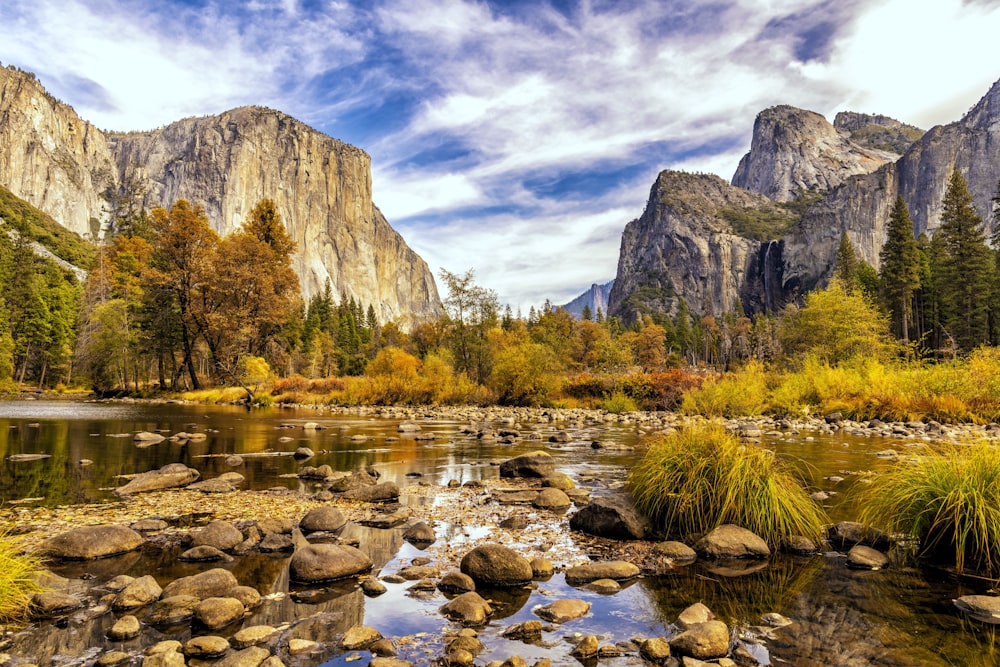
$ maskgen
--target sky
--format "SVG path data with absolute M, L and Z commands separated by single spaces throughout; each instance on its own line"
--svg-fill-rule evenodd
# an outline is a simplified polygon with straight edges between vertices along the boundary
M 649 0 L 155 0 L 0 0 L 0 62 L 34 72 L 47 90 L 100 128 L 119 131 L 153 129 L 184 117 L 214 114 L 240 105 L 257 104 L 279 109 L 372 155 L 374 202 L 435 273 L 474 270 L 476 283 L 496 291 L 501 302 L 526 310 L 548 300 L 557 305 L 615 276 L 622 230 L 641 213 L 656 175 L 663 169 L 716 173 L 728 181 L 749 146 L 755 114 L 775 104 L 790 104 L 832 117 L 840 110 L 885 114 L 925 128 L 959 119 L 1000 77 L 995 45 L 1000 29 L 1000 0 Z

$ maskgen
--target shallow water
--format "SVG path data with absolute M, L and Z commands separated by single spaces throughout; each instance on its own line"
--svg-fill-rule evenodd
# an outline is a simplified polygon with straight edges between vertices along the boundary
M 117 477 L 180 461 L 199 469 L 205 479 L 227 471 L 224 455 L 245 454 L 246 488 L 263 489 L 278 486 L 307 490 L 305 483 L 292 476 L 301 464 L 289 454 L 304 445 L 317 452 L 307 465 L 329 464 L 336 470 L 376 469 L 386 479 L 408 484 L 417 479 L 431 484 L 496 478 L 498 461 L 542 447 L 556 457 L 559 468 L 599 494 L 623 483 L 628 467 L 642 451 L 592 450 L 591 440 L 634 446 L 640 441 L 636 428 L 612 425 L 525 424 L 522 432 L 537 430 L 541 441 L 522 440 L 512 446 L 479 441 L 460 432 L 468 424 L 451 421 L 420 421 L 424 431 L 438 436 L 431 442 L 397 434 L 397 421 L 319 414 L 314 411 L 173 405 L 125 405 L 60 401 L 0 402 L 0 497 L 7 508 L 113 500 L 111 489 L 125 481 Z M 598 634 L 603 645 L 624 642 L 636 636 L 670 635 L 678 612 L 694 602 L 702 602 L 740 631 L 762 663 L 800 665 L 994 665 L 999 661 L 992 627 L 970 622 L 958 613 L 951 601 L 959 595 L 988 592 L 991 582 L 959 581 L 940 571 L 908 569 L 862 572 L 848 569 L 840 553 L 806 558 L 779 558 L 739 574 L 704 562 L 633 582 L 610 597 L 568 586 L 560 573 L 532 590 L 492 592 L 498 611 L 479 635 L 488 648 L 476 664 L 520 654 L 529 661 L 546 656 L 556 664 L 577 665 L 568 639 L 577 634 Z M 447 600 L 439 593 L 415 594 L 406 590 L 414 583 L 388 584 L 385 596 L 368 599 L 350 581 L 307 596 L 287 581 L 287 556 L 253 553 L 225 565 L 242 582 L 270 596 L 242 625 L 292 623 L 286 636 L 332 642 L 351 625 L 363 622 L 400 641 L 400 657 L 425 665 L 440 654 L 447 623 L 437 610 Z M 802 433 L 764 441 L 766 445 L 800 460 L 815 489 L 835 493 L 825 504 L 835 520 L 854 518 L 849 491 L 868 472 L 886 464 L 874 454 L 889 447 L 902 453 L 915 441 Z M 84 665 L 111 645 L 103 636 L 115 618 L 107 614 L 89 621 L 80 616 L 29 628 L 0 650 L 41 665 Z M 118 574 L 154 574 L 162 582 L 217 565 L 177 563 L 177 549 L 147 545 L 142 551 L 95 563 L 63 565 L 54 569 L 70 589 L 85 592 Z M 544 633 L 542 645 L 533 646 L 499 637 L 510 624 L 536 618 L 532 608 L 564 596 L 585 599 L 593 604 L 590 615 Z M 381 530 L 351 525 L 352 534 L 383 576 L 408 564 L 423 552 L 402 540 L 402 529 Z M 137 448 L 131 435 L 138 430 L 205 432 L 207 440 L 181 445 L 169 441 Z M 294 664 L 354 665 L 357 655 L 329 647 Z M 759 627 L 761 614 L 781 612 L 794 623 L 778 631 Z M 438 537 L 458 544 L 473 527 L 437 525 Z M 574 433 L 573 444 L 557 447 L 544 441 L 559 429 Z M 188 625 L 161 631 L 155 638 L 188 639 L 192 629 Z M 634 655 L 600 661 L 603 666 L 639 665 L 642 661 Z M 138 653 L 151 637 L 114 644 L 114 648 Z M 51 454 L 50 458 L 19 462 L 9 460 L 14 454 Z M 304 422 L 317 421 L 327 428 L 313 432 L 301 429 Z

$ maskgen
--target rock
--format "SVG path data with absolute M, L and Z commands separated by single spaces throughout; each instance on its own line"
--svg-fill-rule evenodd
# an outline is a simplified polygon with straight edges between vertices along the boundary
M 868 546 L 858 544 L 851 548 L 848 554 L 848 565 L 855 568 L 862 569 L 880 570 L 886 567 L 889 563 L 889 558 L 881 552 Z
M 414 581 L 434 576 L 435 572 L 435 568 L 425 565 L 413 565 L 402 568 L 397 572 L 405 580 L 410 581 Z
M 691 548 L 682 542 L 676 541 L 665 541 L 654 546 L 654 552 L 658 555 L 666 557 L 675 562 L 688 563 L 697 559 L 697 553 Z
M 663 665 L 671 656 L 669 642 L 664 638 L 658 637 L 647 639 L 640 643 L 640 655 L 647 660 L 655 664 Z
M 331 466 L 325 464 L 318 467 L 307 466 L 303 466 L 298 473 L 298 478 L 309 479 L 314 479 L 325 480 L 334 476 L 334 472 Z
M 379 581 L 370 578 L 362 579 L 361 587 L 364 594 L 368 597 L 377 597 L 387 592 L 387 587 Z
M 528 525 L 528 521 L 524 518 L 520 516 L 511 516 L 500 522 L 499 527 L 509 530 L 522 530 L 526 529 Z
M 542 509 L 558 510 L 570 507 L 571 503 L 570 499 L 563 490 L 551 488 L 543 488 L 536 496 L 532 503 L 534 507 Z
M 403 539 L 410 543 L 421 544 L 432 544 L 436 539 L 436 535 L 433 528 L 425 522 L 420 521 L 407 528 L 403 535 Z
M 384 482 L 369 486 L 363 486 L 348 490 L 343 493 L 343 498 L 368 502 L 383 502 L 394 501 L 399 498 L 400 492 L 398 485 L 394 482 Z
M 125 641 L 138 637 L 141 631 L 141 626 L 138 618 L 133 615 L 125 615 L 118 619 L 107 632 L 108 638 L 113 641 Z
M 559 489 L 565 492 L 566 491 L 575 488 L 575 483 L 569 475 L 562 473 L 555 473 L 541 480 L 543 488 L 547 487 Z
M 599 650 L 599 641 L 597 637 L 593 635 L 586 635 L 580 640 L 570 654 L 579 659 L 584 658 L 584 659 L 596 656 Z
M 346 520 L 341 511 L 335 507 L 331 506 L 321 506 L 306 513 L 299 522 L 299 527 L 304 533 L 319 532 L 335 532 L 341 529 L 346 524 Z
M 130 654 L 120 651 L 110 651 L 100 656 L 94 663 L 94 667 L 118 667 L 130 661 L 132 657 Z
M 297 448 L 293 454 L 293 458 L 302 460 L 314 457 L 315 453 L 308 447 L 303 446 Z
M 591 603 L 577 599 L 559 599 L 547 605 L 537 607 L 533 610 L 535 614 L 548 621 L 559 624 L 580 618 L 586 615 L 589 611 L 591 607 Z
M 586 589 L 602 595 L 610 595 L 615 594 L 621 591 L 621 585 L 616 581 L 612 579 L 599 579 L 589 583 L 584 586 Z
M 862 543 L 875 548 L 888 548 L 890 543 L 888 537 L 885 533 L 856 522 L 842 521 L 828 527 L 827 534 L 828 539 L 835 547 L 843 549 Z
M 372 486 L 377 483 L 377 479 L 366 472 L 362 471 L 356 471 L 351 474 L 339 477 L 332 480 L 330 486 L 330 490 L 337 493 L 341 493 L 364 486 Z
M 141 431 L 134 434 L 133 441 L 141 446 L 147 446 L 161 442 L 167 439 L 162 434 L 145 431 Z
M 447 651 L 458 650 L 464 650 L 475 656 L 486 650 L 485 645 L 475 636 L 459 635 L 447 643 Z
M 535 620 L 531 620 L 513 625 L 507 628 L 502 632 L 502 636 L 508 639 L 522 641 L 528 643 L 538 643 L 541 639 L 543 625 L 541 621 Z
M 261 667 L 262 664 L 271 657 L 270 652 L 265 648 L 258 646 L 253 646 L 242 650 L 230 653 L 220 660 L 212 665 L 212 667 Z
M 414 667 L 412 662 L 394 658 L 378 657 L 373 659 L 368 663 L 368 667 Z
M 230 455 L 225 458 L 225 464 L 230 467 L 238 467 L 244 464 L 244 460 L 242 456 L 236 455 Z
M 967 595 L 954 600 L 955 606 L 962 612 L 973 616 L 981 620 L 994 623 L 1000 622 L 1000 596 L 986 595 Z
M 560 430 L 548 438 L 549 443 L 563 444 L 571 443 L 572 438 L 568 432 Z
M 159 599 L 162 593 L 162 589 L 154 577 L 150 575 L 145 575 L 132 581 L 117 593 L 112 603 L 112 609 L 119 611 L 136 609 L 152 603 Z
M 257 548 L 262 552 L 267 553 L 290 551 L 294 550 L 294 543 L 290 535 L 278 533 L 270 533 L 263 538 Z
M 142 667 L 185 667 L 185 659 L 182 653 L 178 650 L 172 650 L 170 651 L 164 651 L 147 655 L 142 662 Z
M 232 557 L 228 555 L 214 546 L 203 545 L 194 547 L 183 552 L 178 556 L 178 560 L 190 562 L 201 562 L 232 561 Z
M 367 626 L 355 625 L 348 629 L 344 635 L 340 643 L 340 648 L 348 651 L 365 649 L 377 641 L 384 638 L 376 629 Z
M 565 578 L 567 583 L 574 586 L 585 584 L 601 579 L 611 579 L 617 581 L 622 581 L 638 577 L 641 569 L 628 561 L 610 561 L 594 562 L 568 568 L 565 572 Z
M 337 580 L 366 572 L 372 568 L 372 562 L 364 553 L 353 547 L 335 544 L 316 544 L 296 550 L 291 559 L 289 566 L 289 573 L 292 580 L 309 583 Z
M 175 596 L 184 595 L 194 596 L 200 600 L 212 597 L 220 597 L 224 595 L 231 589 L 239 585 L 234 575 L 227 570 L 220 568 L 215 568 L 197 574 L 175 580 L 164 587 L 161 597 L 162 600 Z
M 201 601 L 195 610 L 194 619 L 208 629 L 216 629 L 224 627 L 242 618 L 245 612 L 245 607 L 241 601 L 230 597 L 210 597 Z
M 715 620 L 715 616 L 707 606 L 700 602 L 691 605 L 682 611 L 679 615 L 677 621 L 677 625 L 683 630 L 688 629 L 695 625 Z
M 46 591 L 33 594 L 31 602 L 32 612 L 34 616 L 41 618 L 48 618 L 78 609 L 83 606 L 82 601 L 75 596 L 68 594 L 55 591 Z
M 440 608 L 440 612 L 450 619 L 465 625 L 485 625 L 489 617 L 493 612 L 492 607 L 480 596 L 475 592 L 467 592 L 458 596 Z
M 818 552 L 817 547 L 813 541 L 804 536 L 798 535 L 783 537 L 781 545 L 783 551 L 791 554 L 802 555 L 811 555 Z
M 247 648 L 252 646 L 265 644 L 275 637 L 277 630 L 273 627 L 269 625 L 256 625 L 241 629 L 228 640 L 232 648 L 239 650 Z
M 369 516 L 359 521 L 360 524 L 369 527 L 384 529 L 394 528 L 405 524 L 411 517 L 413 513 L 412 509 L 408 507 L 402 507 L 396 511 L 388 514 L 380 512 Z
M 287 518 L 263 518 L 254 523 L 261 535 L 276 534 L 290 534 L 294 531 L 296 523 L 291 519 Z
M 241 532 L 230 523 L 225 521 L 213 521 L 194 534 L 192 543 L 194 547 L 203 546 L 211 546 L 223 551 L 232 550 L 242 542 L 244 538 Z
M 143 542 L 142 536 L 128 527 L 119 525 L 104 525 L 75 528 L 57 535 L 44 541 L 40 548 L 41 553 L 48 557 L 78 560 L 86 560 L 102 558 L 128 552 L 139 548 Z
M 614 495 L 595 499 L 570 517 L 570 528 L 595 536 L 621 540 L 645 539 L 651 530 L 649 520 L 638 511 L 631 499 L 624 495 Z
M 774 612 L 762 614 L 761 621 L 767 626 L 775 628 L 786 627 L 794 622 L 781 614 Z
M 422 431 L 421 426 L 415 423 L 411 422 L 404 422 L 399 424 L 397 428 L 397 432 L 402 433 L 414 433 Z
M 386 638 L 384 638 L 375 642 L 368 647 L 368 649 L 374 656 L 391 657 L 397 655 L 397 650 L 393 640 Z
M 770 548 L 761 538 L 752 532 L 741 527 L 730 524 L 725 524 L 714 529 L 696 543 L 694 548 L 698 555 L 708 559 L 729 558 L 750 558 L 761 559 L 770 557 Z
M 126 496 L 146 492 L 186 486 L 196 481 L 201 476 L 198 471 L 183 464 L 176 463 L 164 466 L 157 470 L 145 472 L 131 479 L 128 483 L 115 489 L 114 493 L 119 496 Z
M 507 460 L 501 463 L 499 472 L 501 477 L 540 478 L 551 477 L 555 472 L 555 463 L 551 456 L 546 452 L 539 450 Z
M 554 566 L 551 560 L 541 557 L 536 557 L 529 562 L 532 569 L 532 578 L 538 580 L 542 580 L 550 578 L 554 573 Z
M 208 494 L 220 494 L 231 493 L 237 490 L 235 485 L 223 479 L 217 478 L 193 483 L 185 488 L 191 491 L 196 491 Z
M 460 648 L 449 648 L 444 658 L 444 665 L 447 667 L 470 667 L 474 665 L 475 657 L 471 652 Z
M 702 623 L 692 625 L 687 629 L 670 639 L 669 644 L 672 652 L 685 656 L 689 656 L 701 660 L 708 660 L 725 657 L 728 653 L 730 636 L 729 630 L 725 623 L 713 620 Z
M 161 598 L 159 602 L 155 603 L 145 618 L 146 622 L 154 626 L 170 626 L 188 622 L 193 618 L 195 610 L 200 602 L 199 597 L 184 594 Z
M 210 660 L 218 658 L 224 655 L 230 648 L 230 644 L 225 638 L 211 635 L 192 637 L 185 643 L 182 650 L 185 655 L 192 658 Z
M 468 575 L 458 571 L 451 571 L 441 578 L 437 584 L 437 588 L 443 592 L 454 593 L 461 593 L 475 591 L 475 581 Z
M 258 606 L 261 602 L 261 595 L 255 588 L 248 586 L 236 586 L 227 592 L 226 597 L 234 598 L 242 603 L 245 609 L 249 610 Z
M 165 521 L 158 519 L 149 518 L 133 522 L 129 527 L 133 530 L 140 533 L 155 532 L 164 530 L 168 528 L 169 524 Z
M 533 574 L 530 563 L 516 552 L 504 546 L 495 544 L 489 544 L 474 548 L 462 558 L 460 566 L 461 571 L 469 576 L 478 584 L 483 584 L 496 587 L 507 587 L 520 586 L 531 582 Z

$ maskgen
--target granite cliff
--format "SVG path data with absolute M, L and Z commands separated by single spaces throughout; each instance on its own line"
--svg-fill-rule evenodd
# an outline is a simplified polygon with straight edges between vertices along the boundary
M 255 203 L 266 196 L 274 200 L 298 249 L 294 262 L 305 297 L 321 292 L 329 279 L 335 298 L 350 297 L 375 307 L 382 321 L 395 320 L 405 327 L 420 317 L 437 315 L 442 309 L 433 276 L 425 262 L 409 247 L 372 202 L 370 158 L 364 151 L 329 137 L 281 112 L 257 107 L 242 107 L 213 116 L 185 119 L 146 133 L 105 133 L 79 118 L 73 109 L 49 96 L 32 74 L 0 67 L 0 183 L 79 234 L 96 234 L 95 224 L 104 214 L 100 192 L 110 185 L 136 178 L 145 187 L 144 206 L 168 205 L 181 197 L 204 205 L 213 227 L 222 235 L 236 230 Z
M 582 318 L 585 307 L 589 307 L 592 317 L 597 318 L 598 314 L 605 316 L 608 312 L 608 297 L 613 286 L 614 280 L 601 284 L 595 283 L 586 291 L 562 307 L 568 312 L 578 318 Z

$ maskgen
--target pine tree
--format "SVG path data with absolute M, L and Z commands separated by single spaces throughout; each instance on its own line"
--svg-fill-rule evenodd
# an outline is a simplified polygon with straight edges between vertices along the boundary
M 891 314 L 891 322 L 897 336 L 903 341 L 904 345 L 908 345 L 914 294 L 920 286 L 920 254 L 913 233 L 913 225 L 903 198 L 897 197 L 889 222 L 886 242 L 880 253 L 881 273 L 879 277 L 882 299 Z
M 943 323 L 960 349 L 967 350 L 989 341 L 989 296 L 993 274 L 993 264 L 989 249 L 986 245 L 982 221 L 975 208 L 965 179 L 957 169 L 953 171 L 944 199 L 941 223 L 938 233 L 941 237 L 944 254 L 941 260 L 939 293 Z
M 853 292 L 859 288 L 859 272 L 860 264 L 855 249 L 846 232 L 841 235 L 835 260 L 834 275 L 848 292 Z
M 591 321 L 593 317 L 591 309 L 589 304 L 585 304 L 581 314 L 581 319 L 584 320 Z

